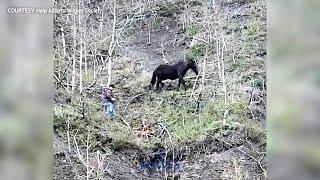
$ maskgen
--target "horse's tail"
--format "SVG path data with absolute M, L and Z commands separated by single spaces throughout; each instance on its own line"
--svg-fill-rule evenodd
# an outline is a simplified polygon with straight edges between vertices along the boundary
M 152 77 L 149 88 L 151 90 L 153 85 L 155 84 L 156 80 L 156 71 L 154 71 Z

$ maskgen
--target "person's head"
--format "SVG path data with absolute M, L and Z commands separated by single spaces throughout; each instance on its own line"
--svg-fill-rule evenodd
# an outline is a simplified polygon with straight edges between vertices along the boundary
M 108 88 L 112 90 L 116 87 L 115 86 L 114 84 L 110 84 Z

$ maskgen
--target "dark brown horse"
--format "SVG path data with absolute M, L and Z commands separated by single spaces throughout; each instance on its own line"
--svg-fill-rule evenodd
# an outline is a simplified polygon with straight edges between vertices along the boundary
M 178 87 L 179 89 L 182 83 L 186 91 L 185 82 L 183 79 L 183 78 L 189 69 L 192 69 L 195 74 L 198 75 L 198 69 L 196 64 L 195 61 L 191 60 L 186 60 L 188 61 L 179 61 L 172 65 L 166 64 L 159 65 L 154 71 L 153 74 L 150 84 L 149 88 L 152 89 L 152 88 L 156 82 L 156 89 L 159 90 L 159 87 L 160 83 L 163 87 L 164 85 L 165 84 L 161 81 L 164 80 L 169 79 L 174 80 L 179 78 L 179 82 Z

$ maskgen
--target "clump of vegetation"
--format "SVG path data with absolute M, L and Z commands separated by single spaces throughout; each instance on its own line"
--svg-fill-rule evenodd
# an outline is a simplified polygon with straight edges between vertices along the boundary
M 197 44 L 191 48 L 190 52 L 190 56 L 194 57 L 196 59 L 205 55 L 206 47 L 206 45 L 202 43 L 199 43 Z
M 185 29 L 185 37 L 187 40 L 191 40 L 199 31 L 198 27 L 193 25 L 188 27 Z
M 190 1 L 189 5 L 190 3 L 190 6 L 202 6 L 203 4 L 201 1 L 197 0 L 194 0 Z
M 239 100 L 231 104 L 229 108 L 229 113 L 233 115 L 237 115 L 239 117 L 244 117 L 245 111 L 246 113 L 246 109 L 247 103 L 242 99 L 240 100 Z
M 158 17 L 158 15 L 155 19 L 154 23 L 154 27 L 157 29 L 159 29 L 159 28 L 163 27 L 163 17 Z
M 194 140 L 198 139 L 202 135 L 206 135 L 209 131 L 212 132 L 220 131 L 223 128 L 221 123 L 223 112 L 223 101 L 217 100 L 217 101 L 207 104 L 200 114 L 195 113 L 193 107 L 177 107 L 168 105 L 160 109 L 160 115 L 165 122 L 173 136 L 176 142 L 184 142 L 190 140 Z M 245 110 L 245 101 L 239 101 L 232 104 L 229 108 L 229 116 L 243 118 Z M 231 129 L 233 120 L 232 118 L 228 118 L 226 130 Z
M 108 124 L 108 128 L 107 133 L 108 137 L 112 137 L 112 141 L 111 148 L 114 149 L 122 148 L 128 146 L 131 148 L 133 148 L 145 150 L 150 150 L 155 147 L 156 144 L 159 143 L 159 139 L 153 138 L 148 138 L 140 137 L 136 134 L 129 130 L 125 127 L 121 126 L 118 122 L 111 122 L 109 123 Z
M 230 34 L 239 30 L 239 26 L 238 26 L 235 24 L 225 24 L 222 28 L 225 32 L 226 34 Z
M 249 139 L 256 143 L 257 143 L 261 146 L 265 146 L 266 144 L 267 139 L 266 138 L 266 134 L 265 130 L 262 129 L 257 123 L 250 121 L 249 121 L 245 123 L 245 130 L 247 134 L 246 135 Z
M 225 0 L 227 1 L 223 1 L 222 4 L 223 5 L 228 5 L 237 4 L 235 3 L 240 4 L 245 4 L 249 2 L 251 0 Z
M 251 19 L 248 23 L 245 30 L 244 31 L 244 35 L 245 39 L 250 40 L 254 40 L 261 36 L 261 37 L 265 37 L 265 33 L 262 30 L 262 24 L 261 19 L 257 18 L 259 17 L 255 17 Z
M 169 16 L 173 15 L 174 11 L 175 13 L 177 9 L 171 2 L 165 1 L 160 1 L 157 5 L 155 11 L 156 9 L 157 14 L 161 17 L 169 17 Z

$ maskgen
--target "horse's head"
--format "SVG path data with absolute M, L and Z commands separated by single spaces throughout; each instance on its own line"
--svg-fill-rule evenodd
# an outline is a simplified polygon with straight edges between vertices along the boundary
M 188 68 L 192 69 L 195 74 L 198 75 L 198 70 L 196 62 L 193 60 L 189 60 L 188 63 Z

